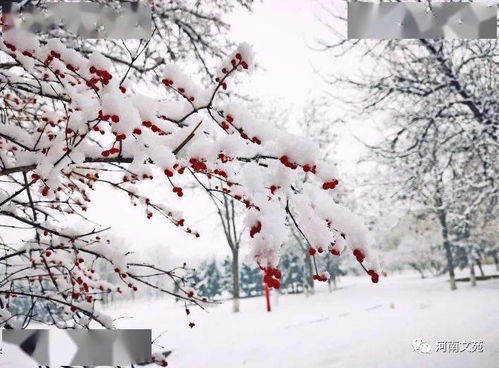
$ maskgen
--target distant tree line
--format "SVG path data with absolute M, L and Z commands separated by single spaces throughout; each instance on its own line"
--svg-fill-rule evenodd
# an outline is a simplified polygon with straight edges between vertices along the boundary
M 186 277 L 187 282 L 201 297 L 205 297 L 212 300 L 221 299 L 232 298 L 233 287 L 232 264 L 230 257 L 226 257 L 221 263 L 214 259 L 204 261 L 194 270 L 189 273 Z M 283 253 L 281 257 L 279 267 L 282 271 L 283 275 L 280 292 L 287 294 L 293 294 L 302 293 L 310 289 L 308 280 L 311 276 L 306 264 L 300 254 L 292 249 Z M 259 296 L 264 294 L 264 288 L 262 279 L 263 275 L 262 271 L 256 266 L 243 263 L 240 268 L 240 275 L 239 279 L 240 285 L 241 297 L 250 297 Z M 347 274 L 340 268 L 339 259 L 325 262 L 321 266 L 331 275 L 330 286 L 332 291 L 333 284 L 335 287 L 337 277 Z

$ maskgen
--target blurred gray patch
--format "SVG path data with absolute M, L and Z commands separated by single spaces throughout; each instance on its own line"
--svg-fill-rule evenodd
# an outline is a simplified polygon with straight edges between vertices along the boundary
M 44 3 L 39 7 L 29 3 L 21 7 L 18 3 L 11 3 L 8 10 L 13 17 L 15 26 L 36 33 L 46 33 L 54 29 L 63 29 L 80 37 L 90 39 L 150 39 L 152 28 L 151 7 L 146 1 L 124 2 L 115 1 L 109 5 L 87 2 L 68 2 Z M 4 12 L 7 7 L 4 5 Z
M 151 358 L 151 330 L 137 330 L 3 330 L 3 342 L 17 345 L 26 354 L 30 356 L 41 365 L 54 366 L 67 365 L 74 366 L 91 365 L 89 366 L 101 365 L 110 366 L 135 364 L 148 362 Z
M 497 37 L 497 5 L 482 3 L 466 3 L 456 2 L 450 3 L 432 2 L 431 10 L 425 3 L 417 2 L 391 3 L 348 2 L 348 39 L 413 39 L 417 38 L 446 39 L 493 39 Z

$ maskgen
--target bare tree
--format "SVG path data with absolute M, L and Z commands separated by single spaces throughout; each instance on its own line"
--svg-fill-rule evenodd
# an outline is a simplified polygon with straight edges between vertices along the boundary
M 497 41 L 463 40 L 421 40 L 381 40 L 377 41 L 359 40 L 326 40 L 321 43 L 323 49 L 340 57 L 350 50 L 360 51 L 363 56 L 364 69 L 351 75 L 331 78 L 331 84 L 336 87 L 342 86 L 342 93 L 354 97 L 342 98 L 357 110 L 357 115 L 365 120 L 378 119 L 386 122 L 378 144 L 370 147 L 373 160 L 392 169 L 388 171 L 390 187 L 387 193 L 400 202 L 429 209 L 436 215 L 440 224 L 443 248 L 446 256 L 451 288 L 456 289 L 453 256 L 453 242 L 460 241 L 470 236 L 469 228 L 475 216 L 488 211 L 497 204 L 498 190 L 498 156 L 499 104 L 496 97 L 499 86 L 499 80 L 497 76 L 498 46 Z M 336 13 L 330 12 L 331 16 L 341 20 Z M 343 93 L 346 88 L 352 93 Z

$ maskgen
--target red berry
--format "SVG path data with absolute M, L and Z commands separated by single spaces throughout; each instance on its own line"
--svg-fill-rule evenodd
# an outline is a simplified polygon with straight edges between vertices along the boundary
M 353 251 L 354 256 L 357 258 L 358 262 L 362 263 L 365 258 L 365 256 L 363 252 L 359 249 L 358 248 Z
M 279 160 L 281 161 L 281 163 L 285 165 L 289 163 L 289 159 L 288 156 L 284 155 L 282 156 L 281 156 Z
M 276 289 L 279 289 L 281 285 L 280 281 L 276 279 L 273 279 L 272 284 L 270 285 L 268 285 Z
M 340 251 L 337 249 L 333 248 L 332 250 L 331 248 L 331 252 L 330 250 L 331 254 L 332 254 L 336 256 L 339 256 L 340 255 Z
M 265 274 L 263 279 L 264 283 L 270 286 L 271 286 L 271 285 L 273 281 L 272 275 L 267 273 L 268 274 Z
M 112 114 L 111 119 L 114 123 L 118 123 L 120 120 L 119 116 L 115 115 L 113 115 Z
M 262 225 L 260 221 L 258 221 L 256 225 L 253 226 L 250 230 L 250 237 L 253 238 L 256 234 L 260 232 L 262 228 Z
M 314 255 L 316 254 L 316 249 L 312 248 L 310 248 L 309 251 L 309 255 L 313 256 Z

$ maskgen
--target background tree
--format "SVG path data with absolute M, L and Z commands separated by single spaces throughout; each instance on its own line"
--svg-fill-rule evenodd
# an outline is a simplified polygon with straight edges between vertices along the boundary
M 237 221 L 239 217 L 237 214 L 236 204 L 233 198 L 224 194 L 220 198 L 213 194 L 213 191 L 209 190 L 207 192 L 216 209 L 219 218 L 221 222 L 227 244 L 231 252 L 231 269 L 232 281 L 230 284 L 232 287 L 231 293 L 233 301 L 233 312 L 240 312 L 240 304 L 239 300 L 240 296 L 240 280 L 239 253 L 243 232 L 245 227 Z
M 304 288 L 304 282 L 307 278 L 305 275 L 305 266 L 301 252 L 297 252 L 295 248 L 290 248 L 284 251 L 280 261 L 280 266 L 284 273 L 282 285 L 282 289 L 292 294 L 299 293 L 303 292 Z
M 246 297 L 258 296 L 263 294 L 263 282 L 261 270 L 257 267 L 252 266 L 245 263 L 243 263 L 241 269 L 241 279 L 240 277 L 241 288 Z
M 360 71 L 356 77 L 332 78 L 331 83 L 349 88 L 351 92 L 343 95 L 360 96 L 346 99 L 361 113 L 356 115 L 360 118 L 378 118 L 384 121 L 384 130 L 378 144 L 371 146 L 374 161 L 389 168 L 382 174 L 391 179 L 389 195 L 411 207 L 419 206 L 431 210 L 439 221 L 443 248 L 446 256 L 451 288 L 456 289 L 454 272 L 453 243 L 469 236 L 469 227 L 476 214 L 496 205 L 498 192 L 498 173 L 496 161 L 498 156 L 498 122 L 499 105 L 496 98 L 498 83 L 496 68 L 498 50 L 496 41 L 470 40 L 422 40 L 341 42 L 326 44 L 326 48 L 337 51 L 343 48 L 364 50 L 366 54 L 365 63 L 374 66 L 366 71 Z
M 211 299 L 217 299 L 221 295 L 222 291 L 221 279 L 221 275 L 216 262 L 214 258 L 210 261 L 204 261 L 194 270 L 189 278 L 192 287 L 197 291 L 200 296 L 205 297 Z

